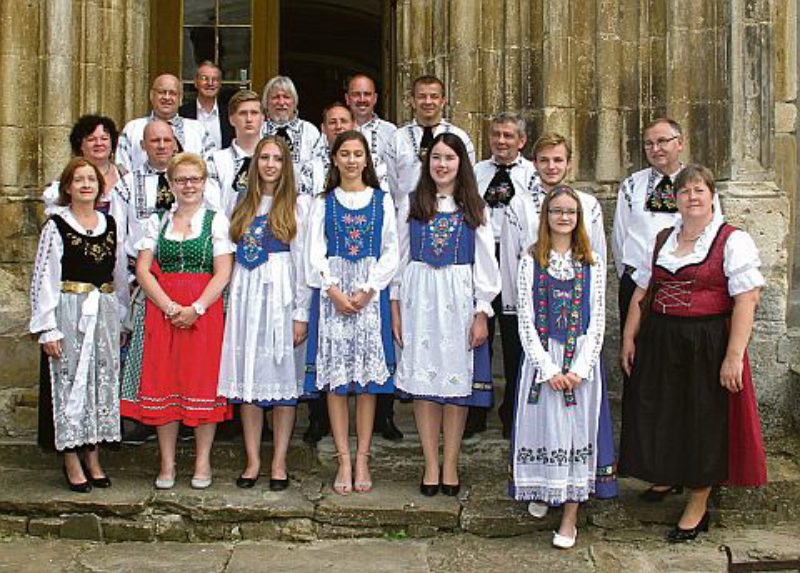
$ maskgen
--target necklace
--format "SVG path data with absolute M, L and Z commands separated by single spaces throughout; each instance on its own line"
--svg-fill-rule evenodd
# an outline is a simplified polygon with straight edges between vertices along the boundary
M 703 233 L 703 231 L 697 234 L 693 237 L 688 237 L 688 238 L 684 236 L 684 230 L 682 229 L 678 236 L 678 239 L 684 242 L 694 242 L 698 240 L 699 238 Z

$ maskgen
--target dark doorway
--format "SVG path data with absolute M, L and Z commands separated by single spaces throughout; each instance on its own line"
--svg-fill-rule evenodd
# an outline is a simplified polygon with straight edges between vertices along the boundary
M 280 74 L 292 77 L 299 94 L 299 111 L 301 117 L 319 126 L 323 107 L 336 100 L 343 101 L 347 78 L 357 72 L 366 73 L 375 79 L 379 94 L 382 87 L 384 0 L 280 0 Z M 383 100 L 379 99 L 377 112 L 381 115 Z

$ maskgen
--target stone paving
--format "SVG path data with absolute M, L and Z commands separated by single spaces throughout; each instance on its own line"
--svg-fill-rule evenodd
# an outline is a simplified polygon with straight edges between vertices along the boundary
M 723 542 L 731 547 L 735 561 L 798 559 L 799 555 L 800 524 L 795 523 L 766 528 L 715 528 L 700 540 L 677 546 L 661 542 L 662 527 L 633 531 L 610 531 L 594 528 L 580 531 L 577 547 L 569 551 L 555 550 L 549 546 L 550 534 L 546 532 L 508 538 L 489 539 L 470 535 L 444 535 L 425 540 L 394 538 L 315 541 L 310 543 L 287 543 L 278 541 L 195 543 L 191 544 L 171 542 L 144 543 L 128 542 L 109 544 L 57 539 L 11 538 L 0 540 L 0 571 L 29 572 L 53 571 L 78 572 L 137 572 L 180 571 L 184 573 L 278 571 L 284 573 L 325 571 L 330 573 L 383 572 L 413 573 L 432 572 L 486 573 L 496 571 L 593 571 L 600 572 L 633 571 L 727 571 L 726 558 L 718 548 Z

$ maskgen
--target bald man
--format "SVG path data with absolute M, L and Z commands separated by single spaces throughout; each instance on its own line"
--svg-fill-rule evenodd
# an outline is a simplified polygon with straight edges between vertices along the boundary
M 116 162 L 127 171 L 137 170 L 146 163 L 147 157 L 141 145 L 145 126 L 156 118 L 167 122 L 172 128 L 176 141 L 178 153 L 183 151 L 195 153 L 205 158 L 214 148 L 214 144 L 200 121 L 179 117 L 178 110 L 182 96 L 182 87 L 178 78 L 170 74 L 162 74 L 154 80 L 149 93 L 151 112 L 145 117 L 134 119 L 127 123 L 120 136 L 116 152 Z

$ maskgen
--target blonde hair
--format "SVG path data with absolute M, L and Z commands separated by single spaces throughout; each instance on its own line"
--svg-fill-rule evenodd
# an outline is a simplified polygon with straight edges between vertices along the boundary
M 248 188 L 245 196 L 236 206 L 231 217 L 230 236 L 232 241 L 238 242 L 257 215 L 264 191 L 258 168 L 258 159 L 263 148 L 270 143 L 276 145 L 280 150 L 282 158 L 282 170 L 274 191 L 272 205 L 270 209 L 268 220 L 269 227 L 273 235 L 279 240 L 286 243 L 290 242 L 295 236 L 297 232 L 297 224 L 295 211 L 297 195 L 294 178 L 294 172 L 290 150 L 283 138 L 274 136 L 267 136 L 259 142 L 253 154 L 248 173 Z
M 537 240 L 529 249 L 529 254 L 536 260 L 540 267 L 545 268 L 549 266 L 550 252 L 552 248 L 549 220 L 549 213 L 550 203 L 559 196 L 565 195 L 571 198 L 576 204 L 577 216 L 576 225 L 572 232 L 571 239 L 571 249 L 573 261 L 580 261 L 590 265 L 594 264 L 590 243 L 584 227 L 584 217 L 580 200 L 577 192 L 567 185 L 560 185 L 551 190 L 547 195 L 542 205 Z
M 166 174 L 169 181 L 173 181 L 174 174 L 177 168 L 182 165 L 188 165 L 196 167 L 201 171 L 202 177 L 205 181 L 207 177 L 207 168 L 206 163 L 199 155 L 188 152 L 182 152 L 172 157 L 167 165 Z

